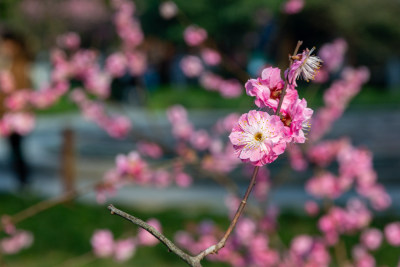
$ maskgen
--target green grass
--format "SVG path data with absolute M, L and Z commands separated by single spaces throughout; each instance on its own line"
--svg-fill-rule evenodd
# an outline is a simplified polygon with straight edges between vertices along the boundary
M 187 108 L 200 109 L 217 109 L 215 108 L 225 109 L 248 110 L 249 107 L 253 106 L 252 99 L 246 95 L 243 95 L 237 98 L 229 99 L 223 98 L 218 92 L 208 91 L 202 88 L 194 86 L 188 86 L 187 88 L 177 89 L 166 86 L 165 87 L 161 87 L 154 91 L 149 93 L 147 104 L 150 109 L 165 109 L 171 106 L 171 105 L 180 104 Z
M 177 89 L 170 86 L 162 86 L 148 93 L 146 104 L 147 107 L 154 110 L 164 110 L 173 105 L 180 104 L 189 109 L 231 109 L 241 113 L 257 107 L 254 104 L 254 98 L 244 94 L 237 98 L 229 99 L 224 98 L 217 92 L 211 92 L 197 86 L 188 86 L 184 88 Z M 350 108 L 400 108 L 400 89 L 393 93 L 383 89 L 370 86 L 366 86 L 362 90 L 350 103 Z M 305 97 L 311 108 L 316 108 L 323 105 L 323 88 L 315 84 L 300 84 L 299 89 L 300 97 Z M 70 101 L 67 97 L 63 96 L 56 104 L 47 109 L 38 111 L 38 114 L 49 114 L 69 112 L 78 110 L 75 104 Z
M 70 203 L 55 207 L 45 211 L 18 224 L 18 228 L 28 230 L 33 232 L 35 239 L 33 246 L 15 255 L 3 255 L 3 263 L 13 267 L 56 266 L 69 259 L 73 259 L 70 266 L 90 266 L 94 267 L 129 266 L 173 266 L 182 267 L 187 266 L 173 254 L 168 252 L 166 248 L 160 244 L 153 247 L 139 247 L 134 257 L 128 262 L 117 264 L 112 259 L 95 259 L 91 253 L 90 238 L 96 229 L 109 228 L 116 238 L 125 237 L 136 234 L 136 227 L 119 217 L 110 215 L 105 206 L 97 205 L 85 205 L 77 203 Z M 127 207 L 118 207 L 145 220 L 152 217 L 158 218 L 163 226 L 163 233 L 170 238 L 179 230 L 183 230 L 189 221 L 198 222 L 204 219 L 209 219 L 213 220 L 224 229 L 228 226 L 228 219 L 223 215 L 217 215 L 205 210 L 201 211 L 193 210 L 189 211 L 169 210 L 153 213 L 140 211 Z M 295 212 L 287 211 L 282 213 L 278 219 L 278 234 L 283 244 L 288 247 L 292 238 L 300 233 L 314 235 L 319 235 L 316 225 L 317 219 L 304 216 Z M 39 199 L 26 197 L 22 198 L 6 194 L 0 195 L 0 215 L 9 214 L 14 214 L 39 201 Z M 396 266 L 400 252 L 400 248 L 394 248 L 384 243 L 382 249 L 375 253 L 378 265 Z M 399 219 L 391 216 L 389 217 L 379 217 L 375 219 L 372 225 L 381 229 L 387 223 Z M 351 256 L 350 247 L 358 242 L 359 235 L 346 235 L 343 239 L 347 247 L 347 254 Z M 205 260 L 203 266 L 226 266 L 220 263 L 216 263 Z M 0 233 L 0 238 L 4 237 L 4 233 Z M 273 236 L 270 243 L 274 242 Z
M 60 205 L 45 211 L 18 224 L 18 228 L 32 231 L 35 239 L 33 246 L 15 255 L 4 255 L 3 261 L 9 266 L 24 267 L 36 266 L 45 267 L 58 265 L 70 258 L 76 258 L 77 265 L 72 266 L 80 266 L 77 257 L 91 251 L 90 238 L 96 229 L 109 228 L 113 233 L 115 238 L 125 237 L 136 233 L 137 227 L 117 216 L 111 216 L 106 206 L 92 206 L 73 203 L 64 205 Z M 208 218 L 209 214 L 204 214 L 183 213 L 176 210 L 170 210 L 152 214 L 133 210 L 127 207 L 120 208 L 145 220 L 152 217 L 158 218 L 163 226 L 163 233 L 171 239 L 176 231 L 184 229 L 184 225 L 188 220 L 197 221 Z M 164 246 L 160 244 L 154 247 L 139 247 L 134 257 L 129 261 L 117 265 L 120 266 L 188 266 L 173 254 L 168 252 Z M 14 214 L 39 201 L 39 199 L 21 198 L 9 195 L 0 195 L 0 216 L 6 214 Z M 102 260 L 93 261 L 84 266 L 114 266 L 117 264 L 112 260 Z M 211 215 L 211 219 L 227 224 L 226 219 L 221 216 Z M 223 265 L 209 262 L 204 266 L 221 266 Z M 4 237 L 4 233 L 0 233 L 0 238 Z M 89 260 L 94 258 L 89 255 Z

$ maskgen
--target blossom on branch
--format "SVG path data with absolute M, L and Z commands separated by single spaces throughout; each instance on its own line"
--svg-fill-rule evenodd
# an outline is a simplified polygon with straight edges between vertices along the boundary
M 283 153 L 286 147 L 283 124 L 278 116 L 259 111 L 252 110 L 248 113 L 243 114 L 240 118 L 237 124 L 233 127 L 232 132 L 229 137 L 235 149 L 235 153 L 242 161 L 251 163 L 256 166 L 261 166 L 274 161 L 277 157 L 279 155 Z
M 304 50 L 302 54 L 298 54 L 290 58 L 294 60 L 292 65 L 290 67 L 285 73 L 285 75 L 288 80 L 290 84 L 297 86 L 296 81 L 299 77 L 308 82 L 310 80 L 314 80 L 317 71 L 321 66 L 322 61 L 319 57 L 311 55 L 315 48 L 315 47 L 310 50 L 308 49 Z

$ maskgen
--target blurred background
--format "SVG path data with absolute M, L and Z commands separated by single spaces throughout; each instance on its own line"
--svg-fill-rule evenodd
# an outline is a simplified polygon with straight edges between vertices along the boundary
M 245 95 L 244 84 L 250 77 L 256 77 L 264 67 L 273 65 L 285 70 L 288 57 L 298 40 L 304 40 L 303 48 L 316 46 L 316 51 L 325 44 L 342 37 L 348 45 L 342 66 L 366 66 L 370 72 L 370 80 L 352 101 L 344 115 L 335 124 L 327 138 L 350 137 L 353 144 L 365 146 L 374 153 L 374 166 L 382 183 L 386 186 L 393 199 L 393 214 L 399 214 L 400 178 L 400 61 L 400 2 L 396 0 L 342 0 L 332 1 L 306 0 L 302 9 L 293 13 L 286 11 L 282 1 L 249 0 L 203 0 L 197 1 L 175 0 L 179 14 L 167 20 L 160 13 L 161 0 L 135 0 L 135 14 L 140 21 L 145 37 L 139 47 L 147 56 L 147 67 L 139 83 L 129 73 L 112 80 L 109 108 L 127 115 L 139 136 L 153 136 L 168 146 L 172 139 L 165 111 L 172 105 L 179 104 L 188 109 L 189 116 L 196 128 L 210 129 L 222 117 L 232 112 L 245 112 L 255 108 L 252 98 Z M 37 113 L 35 129 L 24 138 L 23 148 L 30 175 L 26 187 L 21 187 L 11 167 L 10 148 L 5 138 L 0 141 L 0 214 L 14 214 L 37 202 L 59 196 L 64 192 L 84 187 L 101 180 L 105 172 L 113 167 L 118 154 L 127 153 L 135 149 L 138 136 L 130 135 L 123 139 L 112 138 L 94 124 L 88 123 L 79 113 L 77 107 L 64 97 L 54 105 Z M 103 66 L 107 56 L 120 48 L 120 40 L 113 24 L 114 13 L 110 0 L 0 0 L 0 32 L 13 31 L 24 38 L 31 61 L 29 75 L 35 90 L 47 85 L 51 77 L 51 51 L 60 44 L 59 36 L 67 32 L 75 32 L 80 36 L 82 48 L 95 50 Z M 90 250 L 90 237 L 96 228 L 111 228 L 116 236 L 130 231 L 130 225 L 110 216 L 103 205 L 97 205 L 94 191 L 79 197 L 79 201 L 48 210 L 21 223 L 21 227 L 34 232 L 35 242 L 32 247 L 18 254 L 5 257 L 6 266 L 112 266 L 113 260 L 97 261 L 84 254 Z M 194 184 L 189 189 L 140 187 L 125 188 L 108 202 L 121 205 L 144 218 L 155 217 L 161 220 L 167 234 L 172 235 L 184 226 L 184 220 L 197 221 L 205 217 L 220 221 L 226 220 L 226 208 L 224 202 L 226 190 L 210 179 L 194 179 Z M 241 95 L 227 99 L 217 92 L 204 89 L 198 79 L 187 77 L 178 64 L 184 56 L 194 52 L 194 48 L 186 45 L 183 36 L 184 28 L 193 24 L 203 27 L 208 33 L 207 46 L 219 51 L 223 59 L 221 66 L 209 68 L 225 79 L 237 79 L 243 86 Z M 284 211 L 289 220 L 300 219 L 302 215 L 297 212 L 308 198 L 302 186 L 311 173 L 307 172 L 295 177 L 289 173 L 286 182 L 271 192 L 270 202 Z M 154 248 L 138 250 L 133 260 L 120 266 L 186 266 L 167 253 L 162 246 Z M 324 90 L 340 75 L 339 71 L 331 76 L 325 84 L 299 81 L 299 95 L 307 99 L 311 108 L 322 107 Z M 271 178 L 287 163 L 285 157 L 271 167 Z M 233 177 L 242 189 L 248 181 L 237 172 Z M 72 169 L 73 174 L 65 175 L 65 163 Z M 66 128 L 75 132 L 68 142 Z M 73 158 L 73 163 L 64 162 L 66 153 Z M 61 229 L 66 232 L 62 237 L 56 233 Z M 152 256 L 155 252 L 161 256 L 156 259 Z M 42 259 L 43 252 L 50 257 Z

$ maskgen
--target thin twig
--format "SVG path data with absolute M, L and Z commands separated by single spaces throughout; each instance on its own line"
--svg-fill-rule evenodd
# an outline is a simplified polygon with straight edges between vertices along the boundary
M 192 256 L 186 253 L 179 248 L 171 241 L 153 227 L 142 220 L 127 213 L 116 208 L 111 204 L 107 207 L 111 212 L 111 214 L 115 214 L 125 219 L 142 228 L 151 234 L 155 237 L 161 242 L 171 251 L 177 255 L 183 260 L 187 263 L 192 266 L 197 266 L 195 265 L 194 264 L 194 260 Z
M 232 232 L 238 221 L 246 205 L 249 196 L 256 182 L 256 178 L 259 170 L 259 166 L 256 166 L 253 173 L 250 183 L 244 196 L 229 227 L 220 241 L 216 244 L 206 249 L 195 256 L 192 256 L 186 253 L 179 248 L 171 241 L 153 227 L 142 220 L 127 213 L 116 208 L 111 204 L 108 207 L 112 214 L 116 214 L 125 219 L 140 227 L 150 233 L 166 246 L 170 250 L 191 266 L 200 267 L 201 265 L 200 261 L 206 256 L 212 253 L 215 253 L 225 246 L 226 241 Z
M 196 257 L 199 261 L 209 254 L 214 253 L 215 253 L 219 250 L 224 247 L 227 240 L 237 223 L 237 222 L 241 215 L 245 206 L 246 206 L 247 200 L 253 188 L 256 183 L 256 178 L 258 173 L 259 167 L 260 166 L 256 166 L 254 169 L 252 177 L 250 183 L 238 209 L 229 227 L 220 241 L 216 244 L 206 249 L 197 255 Z
M 286 94 L 286 90 L 289 83 L 287 79 L 287 77 L 285 77 L 285 84 L 280 97 L 280 101 L 276 112 L 276 115 L 279 115 L 283 102 L 283 100 Z M 295 49 L 293 53 L 293 55 L 295 55 L 297 54 L 299 49 L 303 42 L 304 41 L 298 41 Z M 289 69 L 293 63 L 293 61 L 292 56 L 289 56 L 289 60 L 290 62 Z

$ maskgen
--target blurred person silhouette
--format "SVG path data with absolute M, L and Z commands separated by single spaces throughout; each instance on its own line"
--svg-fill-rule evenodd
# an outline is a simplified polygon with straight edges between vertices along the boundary
M 14 81 L 15 90 L 18 90 L 31 88 L 31 82 L 29 76 L 29 68 L 31 60 L 31 57 L 26 46 L 24 38 L 18 34 L 11 31 L 2 31 L 0 38 L 0 70 L 7 71 L 10 73 Z M 18 179 L 20 189 L 24 189 L 28 183 L 29 169 L 23 151 L 23 136 L 13 131 L 7 138 L 9 147 L 12 164 L 12 169 L 16 178 Z M 5 94 L 1 89 L 0 92 L 0 117 L 3 117 L 7 110 L 4 104 Z

